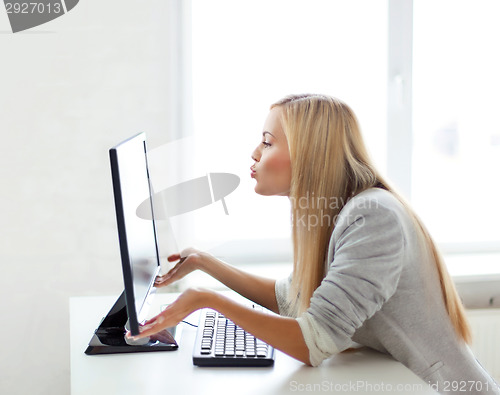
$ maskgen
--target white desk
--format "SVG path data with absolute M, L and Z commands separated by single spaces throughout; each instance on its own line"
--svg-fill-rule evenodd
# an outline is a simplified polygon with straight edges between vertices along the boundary
M 196 329 L 183 323 L 179 349 L 175 351 L 88 356 L 84 352 L 93 333 L 102 318 L 109 310 L 117 297 L 76 297 L 70 299 L 71 365 L 71 395 L 130 394 L 139 395 L 162 394 L 194 394 L 198 395 L 211 394 L 223 395 L 231 393 L 253 395 L 303 393 L 341 393 L 372 394 L 376 393 L 411 394 L 436 394 L 424 382 L 404 366 L 390 357 L 365 348 L 352 352 L 338 355 L 324 362 L 320 367 L 310 368 L 277 350 L 274 366 L 269 368 L 215 368 L 197 367 L 192 364 L 192 350 Z M 156 294 L 157 305 L 153 309 L 159 312 L 159 305 L 172 301 L 176 294 Z M 197 324 L 199 315 L 195 312 L 185 320 Z

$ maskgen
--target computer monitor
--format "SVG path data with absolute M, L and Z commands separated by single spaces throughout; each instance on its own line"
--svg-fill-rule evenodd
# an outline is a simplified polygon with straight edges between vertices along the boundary
M 143 132 L 122 142 L 109 150 L 116 216 L 124 285 L 124 291 L 115 304 L 96 330 L 85 353 L 92 354 L 170 350 L 178 348 L 175 338 L 175 328 L 171 328 L 138 343 L 124 337 L 127 329 L 134 335 L 139 334 L 139 326 L 147 317 L 149 306 L 155 290 L 154 281 L 160 269 L 160 264 L 153 206 L 153 194 L 148 167 L 146 137 Z M 142 219 L 137 214 L 137 208 L 146 200 L 150 201 L 148 219 Z

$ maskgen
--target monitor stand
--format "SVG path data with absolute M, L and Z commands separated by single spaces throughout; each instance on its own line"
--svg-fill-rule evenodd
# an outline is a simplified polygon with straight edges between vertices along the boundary
M 137 343 L 131 341 L 125 337 L 126 329 L 125 329 L 128 319 L 126 308 L 125 293 L 122 293 L 94 333 L 85 352 L 88 355 L 123 353 L 144 352 L 159 351 L 170 351 L 178 349 L 178 345 L 175 339 L 176 331 L 176 327 L 166 329 L 154 335 L 142 342 Z

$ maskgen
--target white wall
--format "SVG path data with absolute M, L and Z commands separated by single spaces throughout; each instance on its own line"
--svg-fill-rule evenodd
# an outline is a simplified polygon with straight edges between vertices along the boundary
M 108 149 L 117 142 L 140 131 L 147 131 L 150 148 L 169 140 L 169 103 L 168 2 L 157 0 L 142 1 L 118 0 L 83 0 L 66 15 L 46 24 L 21 33 L 12 34 L 4 8 L 0 6 L 0 177 L 1 184 L 0 291 L 0 336 L 2 340 L 0 363 L 0 394 L 69 394 L 69 340 L 68 297 L 77 295 L 118 294 L 122 288 L 108 156 Z

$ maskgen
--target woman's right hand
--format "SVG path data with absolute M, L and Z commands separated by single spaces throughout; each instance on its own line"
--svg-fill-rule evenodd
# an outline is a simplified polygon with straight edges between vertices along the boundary
M 181 279 L 188 274 L 196 270 L 200 270 L 245 297 L 277 313 L 279 312 L 276 298 L 275 287 L 276 280 L 270 279 L 247 273 L 240 269 L 227 264 L 221 260 L 206 252 L 200 251 L 194 248 L 187 248 L 179 254 L 174 254 L 168 257 L 169 262 L 176 262 L 175 266 L 167 273 L 156 278 L 155 287 L 163 287 Z
M 180 253 L 171 255 L 167 258 L 169 262 L 173 262 L 178 261 L 174 267 L 164 275 L 157 276 L 155 283 L 155 287 L 163 287 L 181 279 L 188 274 L 195 270 L 199 269 L 199 263 L 202 258 L 202 252 L 194 248 L 187 248 Z

